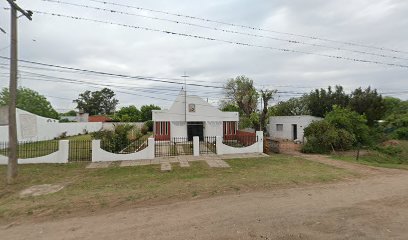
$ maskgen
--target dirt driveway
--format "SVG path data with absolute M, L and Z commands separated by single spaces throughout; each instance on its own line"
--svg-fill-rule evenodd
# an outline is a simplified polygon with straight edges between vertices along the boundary
M 137 208 L 85 217 L 63 219 L 51 222 L 35 223 L 29 223 L 1 228 L 0 233 L 1 239 L 178 239 L 318 239 L 408 239 L 408 172 L 400 171 L 376 170 L 365 178 L 338 183 L 278 190 L 267 192 L 251 193 L 190 201 L 144 208 Z

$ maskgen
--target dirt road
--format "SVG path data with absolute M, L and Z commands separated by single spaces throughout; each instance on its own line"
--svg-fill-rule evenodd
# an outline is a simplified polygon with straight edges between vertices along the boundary
M 86 217 L 63 219 L 51 222 L 35 223 L 29 223 L 1 228 L 0 233 L 1 239 L 178 239 L 331 239 L 408 239 L 408 172 L 399 172 L 384 173 L 361 179 L 338 183 L 279 190 L 259 193 L 251 193 L 184 202 L 159 206 L 133 209 Z

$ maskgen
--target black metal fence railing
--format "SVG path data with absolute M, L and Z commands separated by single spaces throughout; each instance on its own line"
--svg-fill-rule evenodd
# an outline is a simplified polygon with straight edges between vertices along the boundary
M 193 141 L 189 141 L 187 137 L 173 137 L 172 140 L 174 144 L 178 155 L 193 155 Z
M 228 136 L 228 138 L 224 138 L 223 140 L 223 144 L 225 144 L 225 145 L 238 148 L 250 146 L 258 142 L 258 138 L 257 136 L 245 135 L 235 135 L 231 136 Z
M 21 159 L 33 158 L 45 156 L 57 151 L 58 151 L 59 145 L 57 140 L 50 140 L 48 141 L 19 141 L 18 146 L 17 157 Z M 9 152 L 9 146 L 8 142 L 0 142 L 0 155 L 8 156 Z
M 92 161 L 92 140 L 70 140 L 69 143 L 69 148 L 68 161 L 71 162 L 88 162 Z
M 184 137 L 172 137 L 170 141 L 156 140 L 155 143 L 155 156 L 158 157 L 174 156 L 185 155 L 193 155 L 193 141 L 189 141 L 188 138 Z
M 144 149 L 148 146 L 148 140 L 146 139 L 140 139 L 136 140 L 117 141 L 113 140 L 101 140 L 101 148 L 106 151 L 113 153 L 120 154 L 126 154 L 138 152 Z
M 212 154 L 212 153 L 216 154 L 216 136 L 206 136 L 200 141 L 199 148 L 199 153 L 202 154 Z

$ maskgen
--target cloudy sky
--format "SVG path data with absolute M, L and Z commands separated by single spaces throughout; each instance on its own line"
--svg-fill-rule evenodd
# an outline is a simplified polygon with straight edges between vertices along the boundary
M 112 0 L 114 3 L 133 6 L 137 8 L 109 5 L 90 0 L 60 0 L 69 3 L 87 5 L 81 7 L 41 0 L 17 0 L 18 4 L 25 9 L 66 15 L 102 21 L 98 23 L 48 15 L 34 11 L 33 22 L 19 17 L 19 59 L 131 76 L 149 77 L 152 81 L 119 77 L 106 77 L 95 74 L 57 69 L 43 66 L 21 63 L 19 85 L 34 89 L 47 97 L 58 111 L 68 111 L 76 106 L 71 102 L 84 90 L 97 90 L 109 85 L 116 93 L 121 106 L 133 104 L 139 106 L 152 103 L 167 109 L 183 85 L 163 83 L 163 81 L 182 83 L 184 72 L 189 76 L 188 83 L 219 87 L 228 79 L 240 75 L 245 75 L 253 79 L 257 88 L 279 89 L 279 93 L 274 102 L 297 96 L 314 88 L 340 84 L 348 91 L 358 87 L 372 87 L 387 95 L 408 99 L 408 17 L 408 2 L 403 0 L 290 0 L 246 0 L 209 0 L 205 1 L 175 0 L 171 1 L 157 0 L 144 1 Z M 0 33 L 0 56 L 9 57 L 9 9 L 6 1 L 0 1 L 0 27 L 6 30 L 7 34 Z M 223 97 L 222 88 L 187 86 L 189 93 L 199 95 L 216 105 Z M 156 10 L 247 26 L 263 30 L 256 30 L 156 12 L 145 9 Z M 0 87 L 8 86 L 8 60 L 0 59 Z M 164 31 L 217 39 L 214 41 L 159 32 Z M 361 63 L 350 59 L 366 60 L 379 63 Z M 122 14 L 93 8 L 122 11 Z M 134 27 L 143 27 L 160 31 L 149 31 Z M 128 27 L 111 24 L 105 22 L 124 24 Z M 244 43 L 251 46 L 236 45 L 232 43 Z M 276 50 L 277 48 L 290 50 L 295 52 Z M 401 66 L 391 66 L 386 64 L 396 64 Z M 385 50 L 380 48 L 392 49 L 396 51 Z M 333 58 L 340 57 L 350 60 Z

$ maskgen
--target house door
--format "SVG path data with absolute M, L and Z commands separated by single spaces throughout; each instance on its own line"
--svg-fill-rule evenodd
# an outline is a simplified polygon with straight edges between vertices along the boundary
M 297 138 L 297 124 L 292 124 L 293 131 L 292 129 L 293 135 L 293 140 L 296 140 Z
M 187 130 L 188 140 L 191 141 L 192 141 L 194 136 L 197 136 L 201 139 L 199 140 L 203 140 L 203 122 L 188 122 L 187 125 Z

